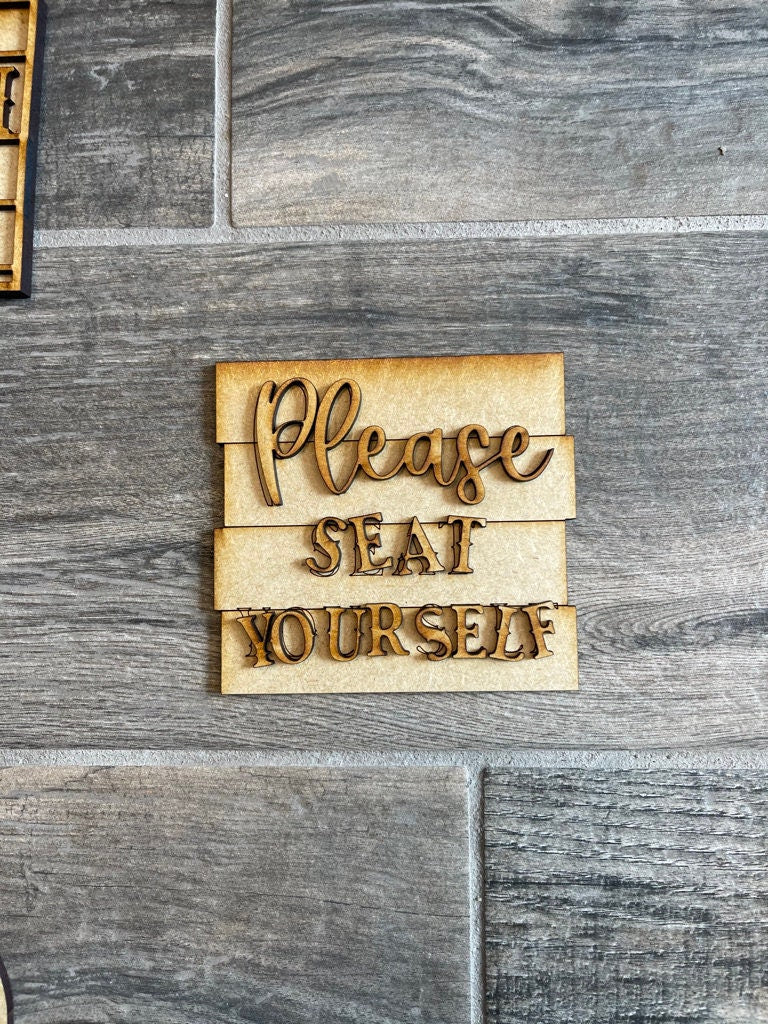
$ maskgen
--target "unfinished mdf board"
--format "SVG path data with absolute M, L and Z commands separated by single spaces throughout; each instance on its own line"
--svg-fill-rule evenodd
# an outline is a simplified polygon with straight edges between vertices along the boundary
M 567 605 L 564 511 L 573 507 L 573 448 L 563 436 L 532 440 L 524 413 L 538 430 L 564 425 L 564 372 L 562 354 L 218 365 L 217 372 L 217 435 L 239 451 L 225 476 L 225 490 L 258 492 L 256 526 L 225 528 L 216 532 L 214 605 L 225 614 L 222 636 L 222 688 L 225 693 L 577 688 L 575 618 Z M 542 522 L 515 522 L 503 518 L 517 503 L 501 495 L 530 487 L 549 474 L 552 480 L 534 502 Z M 382 493 L 398 511 L 386 520 L 375 504 Z M 492 468 L 498 477 L 492 496 L 486 487 L 485 476 Z M 289 480 L 281 470 L 302 455 Z
M 42 5 L 38 16 L 38 0 L 0 0 L 0 298 L 29 294 L 31 281 L 31 249 L 34 182 L 34 151 L 36 142 L 37 114 L 35 107 L 38 100 L 39 80 L 40 43 L 43 13 Z
M 575 517 L 574 438 L 567 436 L 531 437 L 527 451 L 515 461 L 525 472 L 536 465 L 548 450 L 553 452 L 547 472 L 527 483 L 525 487 L 507 487 L 508 478 L 499 463 L 492 465 L 484 476 L 487 500 L 493 503 L 495 516 L 500 520 L 520 522 L 537 521 L 547 518 L 565 520 Z M 398 487 L 382 489 L 380 483 L 363 476 L 357 479 L 348 492 L 335 498 L 335 513 L 341 517 L 353 516 L 360 507 L 375 507 L 388 522 L 402 514 L 403 493 L 406 488 L 417 502 L 422 515 L 428 519 L 463 514 L 465 506 L 454 492 L 435 488 L 425 477 L 400 479 Z M 270 509 L 270 524 L 283 526 L 297 525 L 321 518 L 327 506 L 328 493 L 311 450 L 304 448 L 293 459 L 284 461 L 279 470 L 286 501 Z M 253 526 L 263 519 L 264 502 L 253 445 L 243 443 L 224 445 L 225 526 Z M 334 457 L 342 467 L 354 459 L 355 441 L 344 441 L 339 446 Z M 442 445 L 449 465 L 455 457 L 456 438 L 445 438 Z M 301 495 L 298 501 L 287 500 L 289 495 Z
M 338 542 L 339 570 L 329 575 L 314 575 L 309 567 L 327 564 L 327 558 L 313 545 L 314 526 L 229 528 L 216 531 L 214 542 L 215 566 L 215 607 L 219 610 L 253 606 L 289 607 L 298 594 L 313 607 L 374 600 L 417 604 L 483 601 L 484 597 L 515 604 L 532 604 L 544 596 L 559 603 L 567 603 L 565 523 L 561 522 L 526 523 L 482 521 L 466 529 L 464 565 L 457 564 L 456 540 L 459 529 L 445 520 L 440 522 L 418 521 L 436 557 L 434 572 L 420 573 L 414 565 L 408 575 L 397 575 L 397 567 L 414 533 L 412 520 L 381 523 L 379 555 L 392 564 L 379 575 L 354 574 L 356 541 L 354 528 L 347 519 L 336 521 L 347 524 L 343 530 L 329 529 L 326 536 Z
M 469 691 L 570 691 L 578 689 L 576 609 L 565 605 L 538 604 L 524 608 L 484 605 L 428 606 L 428 610 L 395 606 L 396 638 L 402 649 L 384 658 L 373 648 L 385 631 L 374 634 L 369 624 L 385 617 L 377 605 L 362 606 L 359 648 L 355 646 L 355 609 L 327 608 L 301 609 L 317 629 L 313 654 L 287 673 L 254 670 L 252 653 L 260 635 L 269 634 L 271 610 L 232 611 L 223 613 L 221 643 L 223 693 L 277 694 L 282 693 L 383 693 Z M 441 661 L 425 661 L 425 630 L 432 632 L 432 639 Z M 300 648 L 302 640 L 289 635 L 284 641 L 286 649 Z M 536 657 L 536 644 L 544 639 L 549 658 Z M 500 645 L 500 610 L 503 614 L 506 654 Z M 543 638 L 536 620 L 551 634 Z M 339 647 L 332 657 L 329 645 L 335 642 Z M 437 646 L 437 635 L 442 636 L 443 649 Z
M 15 251 L 16 217 L 15 209 L 11 208 L 4 209 L 0 207 L 0 288 L 12 284 L 13 267 Z M 10 287 L 6 287 L 5 291 L 10 291 Z
M 480 421 L 492 434 L 501 432 L 514 422 L 524 425 L 531 435 L 562 435 L 565 430 L 564 364 L 562 352 L 521 355 L 445 356 L 438 358 L 406 358 L 303 360 L 296 362 L 296 372 L 308 377 L 323 396 L 334 382 L 350 377 L 351 368 L 362 393 L 356 437 L 362 424 L 384 424 L 389 437 L 398 440 L 439 425 L 447 437 L 455 437 L 460 427 Z M 285 379 L 288 362 L 271 362 L 218 363 L 216 370 L 216 433 L 218 443 L 254 442 L 254 415 L 256 399 L 263 384 L 277 376 Z
M 0 943 L 12 980 L 19 1022 L 124 1024 L 128 1021 L 158 1024 L 350 1024 L 418 1021 L 422 1024 L 464 1024 L 468 1019 L 467 781 L 460 770 L 404 770 L 250 769 L 220 765 L 215 768 L 91 768 L 9 769 L 0 771 Z

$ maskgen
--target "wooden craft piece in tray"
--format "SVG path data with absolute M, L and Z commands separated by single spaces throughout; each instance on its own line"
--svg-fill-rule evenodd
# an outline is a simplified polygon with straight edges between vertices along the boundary
M 31 256 L 37 114 L 41 65 L 40 59 L 44 9 L 38 0 L 0 0 L 0 297 L 29 295 L 31 280 Z

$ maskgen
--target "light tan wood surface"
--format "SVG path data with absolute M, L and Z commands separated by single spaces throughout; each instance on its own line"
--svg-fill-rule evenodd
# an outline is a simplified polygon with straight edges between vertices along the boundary
M 391 690 L 571 689 L 577 687 L 575 620 L 558 608 L 567 604 L 565 517 L 573 514 L 575 502 L 573 439 L 558 435 L 531 439 L 527 424 L 564 428 L 564 362 L 562 354 L 512 356 L 240 363 L 217 365 L 217 432 L 225 447 L 225 514 L 256 525 L 216 530 L 214 546 L 214 608 L 240 614 L 223 620 L 222 692 L 380 692 Z M 557 633 L 556 652 L 545 641 Z M 386 494 L 386 517 L 377 503 Z
M 396 575 L 399 557 L 405 553 L 411 522 L 382 524 L 378 558 L 393 562 L 378 576 L 355 574 L 355 533 L 349 522 L 343 531 L 334 530 L 330 536 L 338 539 L 341 561 L 337 571 L 329 577 L 313 575 L 305 561 L 309 557 L 324 565 L 328 562 L 313 550 L 312 527 L 258 528 L 229 528 L 216 531 L 214 547 L 215 569 L 215 608 L 222 611 L 251 606 L 289 607 L 298 601 L 305 607 L 387 601 L 405 604 L 500 601 L 510 604 L 527 604 L 541 599 L 567 603 L 565 523 L 560 522 L 528 523 L 488 522 L 486 526 L 471 528 L 470 574 L 451 572 L 455 562 L 453 525 L 423 522 L 423 529 L 445 570 L 422 574 L 415 558 L 409 562 L 410 575 Z
M 15 202 L 17 183 L 18 161 L 18 147 L 13 145 L 0 145 L 0 204 L 4 205 Z M 10 209 L 11 218 L 12 220 L 14 211 Z M 0 262 L 6 257 L 0 257 Z
M 273 526 L 299 525 L 316 521 L 326 514 L 329 497 L 333 497 L 334 513 L 346 518 L 366 508 L 377 509 L 389 521 L 400 518 L 409 511 L 426 519 L 436 519 L 449 514 L 464 515 L 468 510 L 453 488 L 438 488 L 431 478 L 413 477 L 402 473 L 390 481 L 379 482 L 360 475 L 346 494 L 331 496 L 323 483 L 311 450 L 307 448 L 280 464 L 278 469 L 283 499 L 282 505 L 266 506 L 259 478 L 253 445 L 242 443 L 224 445 L 224 522 L 226 526 L 247 526 L 261 524 Z M 568 436 L 531 437 L 528 451 L 515 461 L 523 469 L 533 466 L 547 450 L 553 449 L 553 455 L 545 473 L 532 480 L 510 486 L 510 481 L 498 464 L 491 466 L 483 475 L 486 493 L 482 506 L 484 515 L 497 520 L 521 521 L 564 520 L 576 516 L 574 457 L 574 439 Z M 355 441 L 340 444 L 334 460 L 341 465 L 347 464 L 355 449 Z M 447 462 L 453 457 L 455 441 L 445 440 Z
M 222 617 L 222 684 L 224 693 L 280 694 L 301 693 L 359 693 L 467 691 L 511 691 L 574 690 L 578 688 L 576 609 L 567 605 L 546 612 L 556 630 L 545 639 L 553 655 L 537 659 L 531 657 L 530 638 L 522 615 L 517 616 L 509 642 L 510 650 L 519 643 L 525 646 L 525 656 L 519 660 L 498 660 L 485 656 L 474 658 L 451 657 L 439 662 L 429 662 L 417 648 L 427 646 L 414 627 L 415 609 L 403 609 L 403 624 L 397 631 L 408 654 L 404 656 L 390 652 L 383 656 L 369 656 L 363 643 L 359 657 L 347 663 L 331 660 L 328 651 L 327 613 L 322 609 L 309 609 L 318 628 L 315 651 L 299 665 L 274 664 L 257 668 L 248 659 L 250 644 L 248 633 L 238 621 L 244 614 L 238 611 L 225 612 Z M 468 642 L 472 649 L 494 650 L 493 619 L 486 608 L 482 613 L 468 618 L 480 622 L 479 638 Z
M 0 209 L 0 285 L 9 279 L 4 276 L 1 268 L 5 267 L 12 268 L 14 257 L 15 221 L 16 221 L 14 209 Z
M 218 443 L 252 442 L 254 407 L 260 386 L 272 378 L 279 384 L 290 376 L 303 375 L 323 390 L 336 381 L 353 376 L 361 387 L 363 398 L 359 418 L 350 435 L 357 438 L 362 425 L 383 424 L 389 438 L 406 438 L 416 432 L 441 426 L 446 436 L 453 436 L 464 424 L 481 423 L 494 435 L 517 423 L 525 427 L 531 435 L 563 434 L 565 429 L 563 356 L 560 352 L 543 354 L 340 360 L 311 360 L 291 362 L 218 363 L 216 384 L 217 436 Z
M 28 7 L 23 3 L 18 6 L 0 6 L 0 58 L 12 53 L 25 52 L 27 45 L 29 11 Z

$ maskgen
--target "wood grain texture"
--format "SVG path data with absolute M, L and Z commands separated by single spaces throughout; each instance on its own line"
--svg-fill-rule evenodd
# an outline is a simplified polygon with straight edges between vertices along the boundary
M 768 93 L 766 89 L 768 12 L 761 0 L 734 0 L 701 6 L 684 0 L 638 3 L 500 0 L 481 5 L 450 2 L 382 3 L 234 0 L 233 95 L 233 207 L 236 224 L 463 220 L 765 212 Z
M 4 896 L 0 943 L 14 990 L 17 1018 L 29 1024 L 114 1023 L 132 1020 L 182 1024 L 200 1020 L 220 1024 L 305 1024 L 309 1022 L 392 1024 L 410 1019 L 432 1024 L 465 1024 L 467 1017 L 467 946 L 466 809 L 463 772 L 161 769 L 3 770 L 0 774 L 0 887 Z
M 768 790 L 764 774 L 749 773 L 529 771 L 518 773 L 492 772 L 486 782 L 487 978 L 489 1024 L 573 1024 L 637 1024 L 654 1021 L 669 1024 L 754 1024 L 765 1019 L 767 1004 L 768 879 L 765 870 L 765 838 L 768 827 Z
M 206 746 L 382 749 L 533 745 L 626 747 L 764 742 L 767 734 L 766 553 L 768 244 L 764 236 L 606 238 L 490 242 L 128 250 L 50 250 L 37 253 L 35 296 L 3 311 L 6 353 L 0 376 L 0 465 L 5 500 L 0 515 L 0 746 Z M 554 350 L 566 352 L 566 429 L 575 435 L 578 507 L 567 533 L 570 602 L 579 609 L 580 693 L 242 698 L 219 696 L 219 622 L 213 610 L 212 541 L 223 516 L 221 451 L 215 443 L 214 362 L 229 359 L 347 356 L 362 349 L 371 355 Z
M 73 3 L 50 0 L 47 30 L 35 225 L 43 228 L 146 226 L 204 226 L 212 223 L 212 187 L 214 67 L 213 62 L 215 0 L 182 0 L 168 4 L 151 0 L 115 0 L 106 5 L 96 0 Z
M 5 278 L 5 271 L 12 267 L 14 256 L 15 220 L 15 211 L 12 209 L 0 209 L 0 267 L 5 268 L 1 272 Z

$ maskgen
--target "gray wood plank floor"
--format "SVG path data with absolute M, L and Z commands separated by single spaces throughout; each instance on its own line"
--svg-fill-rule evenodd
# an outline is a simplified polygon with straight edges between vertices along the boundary
M 489 774 L 486 789 L 488 1024 L 573 1024 L 633 1024 L 655 1021 L 672 1024 L 752 1024 L 765 1019 L 768 976 L 764 950 L 768 941 L 768 879 L 765 868 L 768 791 L 762 773 L 726 773 L 551 771 Z
M 50 1 L 35 224 L 40 228 L 203 227 L 212 224 L 214 128 L 218 129 L 216 230 L 164 237 L 227 243 L 156 248 L 148 231 L 120 236 L 133 246 L 38 250 L 33 300 L 0 308 L 0 747 L 271 750 L 288 760 L 305 748 L 334 761 L 345 753 L 469 749 L 555 748 L 764 747 L 768 736 L 768 306 L 768 235 L 722 234 L 447 242 L 427 225 L 425 242 L 248 245 L 226 227 L 225 195 L 230 194 L 235 227 L 370 223 L 429 222 L 765 213 L 768 133 L 768 8 L 757 0 L 623 2 L 319 2 L 272 0 Z M 483 850 L 480 790 L 464 773 L 434 769 L 25 768 L 0 770 L 0 950 L 15 987 L 18 1024 L 153 1022 L 160 1024 L 482 1024 L 480 968 L 479 899 Z M 212 529 L 222 524 L 222 456 L 214 441 L 214 365 L 217 360 L 545 351 L 566 352 L 567 430 L 576 436 L 578 518 L 568 526 L 569 600 L 579 608 L 580 693 L 226 698 L 219 694 L 219 617 L 212 609 Z M 491 771 L 485 781 L 487 1024 L 751 1024 L 768 1019 L 766 832 L 768 809 L 764 773 L 561 770 Z M 226 104 L 230 5 L 232 9 L 232 181 L 228 173 Z
M 44 60 L 44 81 L 36 194 L 36 226 L 46 228 L 148 226 L 203 226 L 211 223 L 213 203 L 214 0 L 175 0 L 170 4 L 147 0 L 85 0 L 74 5 L 63 0 L 48 0 L 48 20 Z
M 484 3 L 331 3 L 234 0 L 233 67 L 233 207 L 239 225 L 390 221 L 443 221 L 764 212 L 768 175 L 764 155 L 768 139 L 767 41 L 768 11 L 760 0 L 735 0 L 703 6 L 685 1 L 636 3 L 506 0 Z
M 115 1024 L 129 1020 L 176 1024 L 204 1021 L 214 1024 L 362 1024 L 397 1024 L 410 1019 L 432 1024 L 466 1024 L 468 1013 L 466 830 L 465 782 L 462 772 L 364 772 L 309 770 L 104 769 L 6 770 L 0 771 L 0 878 L 2 882 L 1 953 L 12 981 L 19 1024 Z
M 353 749 L 500 747 L 512 745 L 607 746 L 758 744 L 766 739 L 766 374 L 766 242 L 762 236 L 566 239 L 487 243 L 59 250 L 38 253 L 34 299 L 3 310 L 8 352 L 0 379 L 4 504 L 1 523 L 0 746 L 268 747 Z M 211 533 L 221 522 L 222 458 L 214 442 L 213 363 L 223 359 L 548 350 L 566 351 L 567 428 L 577 439 L 577 520 L 568 526 L 569 596 L 579 610 L 582 691 L 578 694 L 406 695 L 286 698 L 223 698 L 218 688 L 218 617 L 212 612 Z

